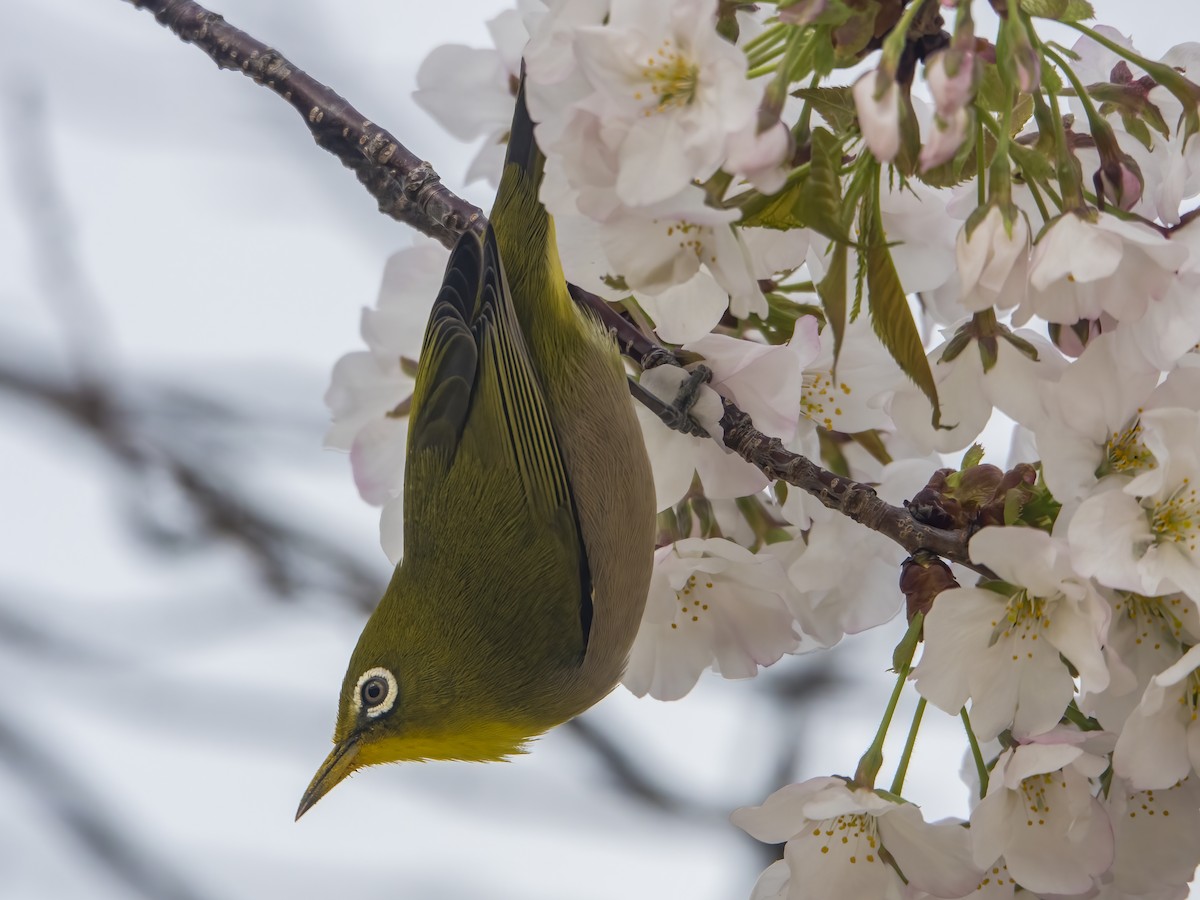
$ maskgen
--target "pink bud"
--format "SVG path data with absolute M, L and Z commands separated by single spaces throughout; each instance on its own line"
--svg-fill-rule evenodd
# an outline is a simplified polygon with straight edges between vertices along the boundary
M 951 50 L 938 52 L 925 63 L 925 78 L 935 102 L 937 112 L 944 119 L 949 120 L 969 103 L 973 94 L 974 52 L 959 52 Z
M 1102 192 L 1105 199 L 1122 209 L 1128 211 L 1141 199 L 1143 191 L 1142 179 L 1135 165 L 1131 165 L 1125 159 L 1108 165 L 1102 164 L 1094 178 L 1097 190 Z
M 782 121 L 776 120 L 772 125 L 759 132 L 755 123 L 730 137 L 727 147 L 727 155 L 724 167 L 727 171 L 743 176 L 764 194 L 771 194 L 780 190 L 784 185 L 794 145 L 791 133 Z
M 1052 341 L 1067 357 L 1076 358 L 1080 356 L 1090 342 L 1103 333 L 1113 330 L 1119 322 L 1107 313 L 1102 313 L 1100 319 L 1086 319 L 1080 320 L 1071 325 L 1052 323 L 1048 324 L 1048 333 Z
M 966 138 L 967 128 L 970 122 L 970 116 L 965 109 L 959 108 L 946 120 L 939 114 L 935 116 L 932 132 L 922 147 L 919 156 L 920 171 L 925 172 L 954 158 Z
M 855 82 L 852 91 L 860 127 L 864 140 L 872 153 L 880 163 L 888 163 L 894 160 L 899 151 L 901 142 L 899 87 L 893 78 L 879 70 L 864 74 Z
M 1032 93 L 1040 87 L 1040 68 L 1041 60 L 1037 53 L 1026 37 L 1014 49 L 1013 60 L 1017 76 L 1017 83 L 1019 90 L 1023 93 Z

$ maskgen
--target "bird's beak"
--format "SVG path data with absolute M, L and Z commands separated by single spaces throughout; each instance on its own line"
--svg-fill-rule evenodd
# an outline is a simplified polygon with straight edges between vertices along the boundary
M 356 763 L 359 750 L 359 741 L 355 734 L 337 744 L 321 766 L 301 799 L 296 815 L 296 821 L 334 787 L 358 767 Z

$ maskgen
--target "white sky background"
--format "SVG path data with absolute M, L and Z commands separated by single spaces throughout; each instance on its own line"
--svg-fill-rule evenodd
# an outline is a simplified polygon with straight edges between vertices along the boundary
M 886 701 L 893 628 L 848 641 L 833 656 L 846 684 L 797 717 L 780 715 L 766 688 L 810 672 L 815 661 L 788 658 L 756 684 L 709 679 L 682 703 L 639 702 L 620 689 L 591 714 L 663 789 L 712 812 L 687 816 L 651 810 L 613 788 L 608 772 L 574 735 L 560 728 L 511 765 L 427 764 L 369 769 L 332 793 L 297 825 L 291 819 L 300 794 L 327 749 L 338 687 L 362 617 L 340 598 L 313 588 L 283 602 L 272 596 L 243 552 L 220 540 L 165 554 L 129 528 L 136 509 L 172 521 L 179 505 L 165 484 L 136 482 L 75 426 L 0 386 L 0 897 L 27 900 L 148 896 L 214 898 L 430 897 L 559 898 L 744 897 L 767 859 L 723 815 L 789 779 L 853 770 Z M 208 58 L 120 0 L 15 0 L 0 37 L 0 364 L 61 377 L 71 371 L 70 340 L 134 403 L 157 405 L 156 423 L 175 449 L 230 477 L 246 500 L 345 549 L 383 584 L 388 568 L 377 543 L 377 512 L 357 500 L 344 458 L 320 450 L 327 372 L 339 354 L 358 347 L 358 309 L 373 302 L 385 258 L 410 239 L 334 159 L 314 145 L 291 107 L 239 75 L 219 72 Z M 435 165 L 448 185 L 486 209 L 489 189 L 460 183 L 472 151 L 442 135 L 410 99 L 420 59 L 438 42 L 486 43 L 483 21 L 505 3 L 396 0 L 215 0 L 210 6 L 329 85 Z M 905 790 L 933 816 L 965 813 L 966 790 L 955 777 L 964 747 L 956 721 L 930 709 Z M 1134 34 L 1140 50 L 1155 57 L 1179 39 L 1200 36 L 1200 16 L 1191 0 L 1101 1 L 1102 19 Z M 106 834 L 156 873 L 157 888 L 139 894 L 98 860 Z M 188 416 L 147 387 L 164 385 L 210 397 L 243 412 L 246 422 Z M 778 751 L 797 736 L 798 770 L 774 775 Z M 889 761 L 895 759 L 913 704 L 909 695 L 897 715 Z

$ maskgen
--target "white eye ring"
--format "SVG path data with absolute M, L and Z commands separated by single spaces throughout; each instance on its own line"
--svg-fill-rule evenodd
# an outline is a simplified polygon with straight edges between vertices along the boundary
M 397 680 L 391 671 L 383 667 L 374 667 L 364 672 L 358 678 L 352 698 L 356 714 L 365 711 L 367 718 L 376 718 L 388 712 L 393 708 L 399 693 Z M 376 679 L 386 682 L 387 691 L 382 699 L 372 703 L 364 696 L 364 686 Z

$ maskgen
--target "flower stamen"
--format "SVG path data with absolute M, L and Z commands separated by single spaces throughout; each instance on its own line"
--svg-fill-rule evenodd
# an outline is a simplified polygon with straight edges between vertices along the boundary
M 1152 508 L 1150 525 L 1156 543 L 1166 543 L 1185 544 L 1187 553 L 1194 554 L 1197 550 L 1197 538 L 1200 531 L 1200 499 L 1195 488 L 1191 486 L 1188 479 L 1184 479 L 1178 488 Z

